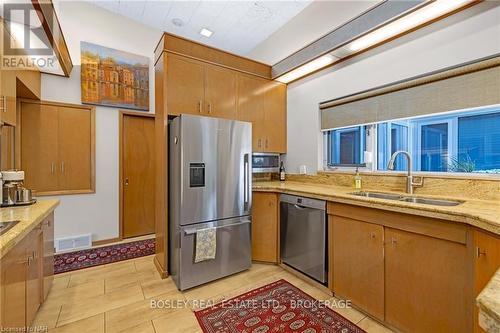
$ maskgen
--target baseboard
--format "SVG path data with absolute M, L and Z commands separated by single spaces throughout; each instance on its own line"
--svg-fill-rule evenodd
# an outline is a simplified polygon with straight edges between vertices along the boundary
M 168 271 L 164 270 L 162 266 L 158 260 L 156 255 L 155 254 L 154 260 L 154 264 L 162 279 L 164 279 L 168 277 L 169 276 Z
M 115 237 L 117 238 L 104 239 L 102 240 L 92 241 L 92 245 L 93 247 L 98 246 L 106 245 L 112 243 L 114 243 L 122 241 L 123 240 L 119 237 Z

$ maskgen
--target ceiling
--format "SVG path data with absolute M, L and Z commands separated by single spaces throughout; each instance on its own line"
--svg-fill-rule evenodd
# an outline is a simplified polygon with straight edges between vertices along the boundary
M 138 21 L 146 25 L 231 52 L 240 55 L 245 55 L 312 3 L 312 0 L 279 1 L 146 1 L 106 0 L 87 0 L 98 6 Z M 202 28 L 207 28 L 214 32 L 210 39 L 199 34 Z

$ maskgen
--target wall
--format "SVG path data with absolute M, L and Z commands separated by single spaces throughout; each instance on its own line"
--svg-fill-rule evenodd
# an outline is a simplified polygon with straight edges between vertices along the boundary
M 154 94 L 153 51 L 161 36 L 161 32 L 144 26 L 131 20 L 112 13 L 85 2 L 56 2 L 56 9 L 74 66 L 70 78 L 42 74 L 42 99 L 70 103 L 80 104 L 80 41 L 85 41 L 133 53 L 150 57 L 150 100 L 151 112 L 154 112 Z M 56 209 L 55 222 L 55 238 L 77 235 L 85 233 L 91 233 L 94 241 L 118 237 L 119 231 L 118 203 L 119 197 L 119 151 L 118 144 L 119 120 L 117 108 L 96 106 L 96 194 L 59 196 L 62 204 Z
M 318 103 L 324 101 L 435 70 L 473 60 L 500 52 L 500 3 L 496 1 L 489 1 L 480 4 L 403 37 L 345 62 L 288 85 L 288 152 L 285 159 L 286 172 L 297 173 L 300 165 L 306 165 L 309 174 L 323 168 L 322 138 L 320 126 Z

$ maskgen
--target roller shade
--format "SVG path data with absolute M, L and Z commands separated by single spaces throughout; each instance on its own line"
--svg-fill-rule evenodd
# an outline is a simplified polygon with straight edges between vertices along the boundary
M 495 104 L 500 104 L 500 56 L 493 57 L 476 62 L 462 65 L 376 88 L 353 95 L 321 103 L 321 130 L 336 128 L 425 115 Z

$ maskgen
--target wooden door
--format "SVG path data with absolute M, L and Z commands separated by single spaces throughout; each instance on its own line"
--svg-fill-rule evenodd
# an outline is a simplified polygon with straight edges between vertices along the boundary
M 204 65 L 197 61 L 169 54 L 167 57 L 167 81 L 169 83 L 166 88 L 167 94 L 166 98 L 167 108 L 168 115 L 179 115 L 183 113 L 192 114 L 198 114 L 207 113 L 204 109 Z
M 6 254 L 1 260 L 0 269 L 1 274 L 0 281 L 1 285 L 0 312 L 1 321 L 0 326 L 5 329 L 10 328 L 13 332 L 17 331 L 22 332 L 26 322 L 26 282 L 27 260 L 26 248 L 30 239 L 26 237 Z
M 42 261 L 43 269 L 43 297 L 42 302 L 46 299 L 51 288 L 54 277 L 54 212 L 44 220 L 42 224 L 43 242 L 43 263 Z
M 264 125 L 265 92 L 266 80 L 242 74 L 238 74 L 238 119 L 244 121 L 252 122 L 252 131 L 253 151 L 261 152 L 264 151 L 265 123 Z
M 474 237 L 474 300 L 485 287 L 492 277 L 500 267 L 500 238 L 482 231 L 476 230 L 473 231 Z M 478 320 L 478 307 L 474 305 L 474 332 L 485 332 L 479 325 Z
M 235 72 L 229 69 L 211 65 L 205 65 L 205 110 L 208 115 L 220 118 L 237 119 L 237 109 L 236 105 L 237 93 L 237 76 Z
M 267 152 L 282 153 L 286 153 L 287 147 L 287 136 L 286 99 L 287 85 L 273 81 L 268 82 L 268 88 L 265 93 L 265 108 L 264 117 L 265 131 L 264 150 Z
M 356 305 L 380 320 L 384 320 L 384 234 L 382 226 L 332 215 L 333 223 L 333 287 L 335 294 L 350 300 Z
M 278 218 L 278 195 L 274 193 L 267 193 L 253 192 L 252 223 L 252 260 L 265 262 L 276 263 L 278 262 L 278 227 L 279 223 Z
M 448 241 L 390 228 L 385 228 L 385 235 L 386 242 L 385 251 L 385 321 L 404 332 L 471 332 L 469 306 L 469 300 L 467 288 L 467 253 L 465 245 Z
M 59 159 L 58 154 L 58 107 L 51 105 L 44 105 L 36 103 L 21 102 L 21 119 L 22 123 L 21 140 L 21 169 L 25 171 L 25 184 L 27 188 L 33 189 L 37 192 L 57 191 L 58 187 L 58 163 Z
M 0 86 L 1 87 L 0 94 L 0 119 L 6 124 L 14 126 L 16 125 L 17 112 L 16 111 L 16 71 L 10 70 L 2 70 L 0 81 L 1 79 Z
M 41 229 L 37 228 L 27 236 L 29 239 L 29 243 L 27 249 L 28 257 L 30 257 L 27 268 L 26 289 L 26 325 L 30 326 L 42 302 L 43 297 L 42 290 L 43 279 L 42 262 L 43 235 L 42 234 Z
M 122 186 L 123 190 L 122 199 L 122 232 L 124 238 L 132 237 L 154 233 L 155 229 L 155 152 L 155 139 L 154 137 L 155 121 L 153 117 L 134 116 L 123 114 L 122 133 L 122 158 L 121 162 L 122 170 Z
M 57 173 L 59 174 L 59 191 L 71 191 L 90 190 L 92 187 L 91 180 L 92 164 L 93 164 L 91 151 L 92 139 L 92 120 L 91 122 L 92 113 L 86 109 L 58 106 L 58 148 L 59 152 L 58 157 Z

